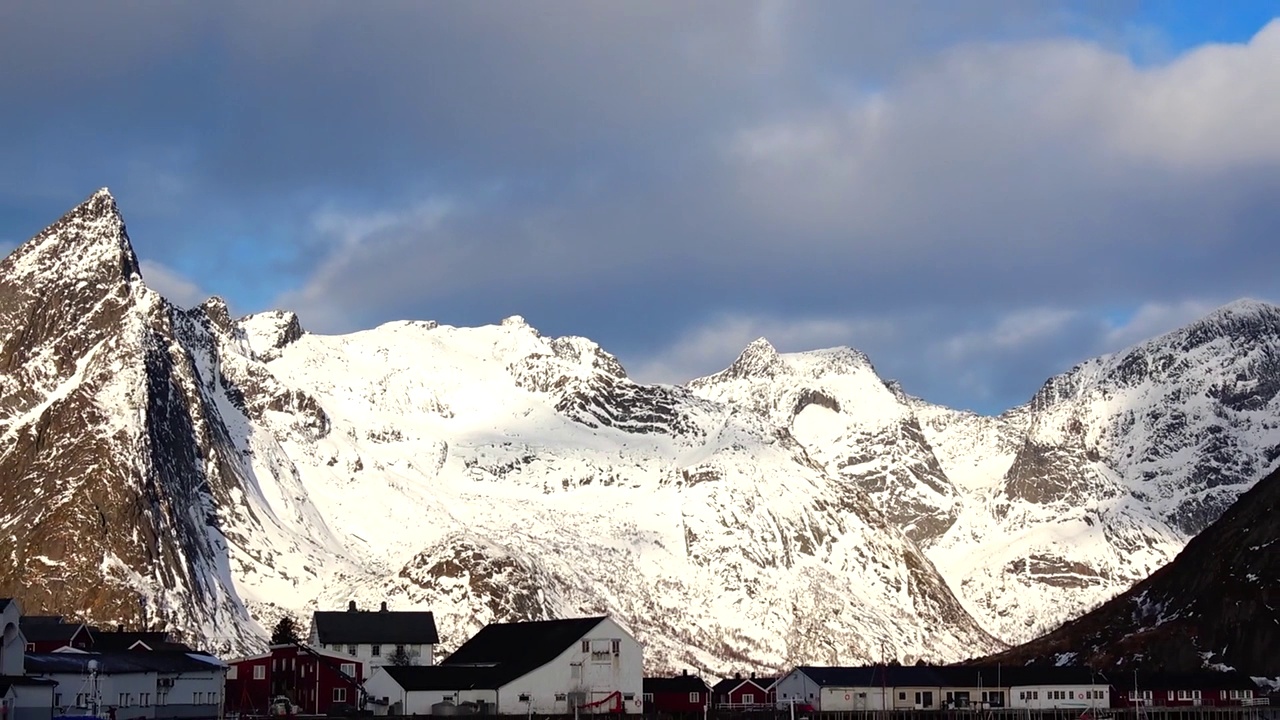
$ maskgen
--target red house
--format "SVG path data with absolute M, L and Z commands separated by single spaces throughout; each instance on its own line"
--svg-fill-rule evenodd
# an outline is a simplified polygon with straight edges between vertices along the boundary
M 277 698 L 288 698 L 301 714 L 340 714 L 347 709 L 361 707 L 365 669 L 363 663 L 355 657 L 327 650 L 316 650 L 307 646 L 272 645 L 267 653 L 229 661 L 224 695 L 227 712 L 265 713 Z
M 774 677 L 756 677 L 753 672 L 748 678 L 742 678 L 740 674 L 717 683 L 712 689 L 714 706 L 723 706 L 736 708 L 749 709 L 755 706 L 772 709 L 776 699 L 773 687 L 778 679 Z
M 1113 695 L 1113 705 L 1120 707 L 1164 707 L 1237 706 L 1254 704 L 1254 699 L 1259 695 L 1257 686 L 1249 676 L 1235 672 L 1161 673 L 1139 673 L 1128 673 L 1118 676 L 1114 684 L 1116 691 Z
M 643 677 L 643 692 L 644 710 L 646 714 L 654 712 L 679 713 L 702 713 L 711 703 L 711 690 L 703 679 L 686 671 L 680 675 L 673 677 Z

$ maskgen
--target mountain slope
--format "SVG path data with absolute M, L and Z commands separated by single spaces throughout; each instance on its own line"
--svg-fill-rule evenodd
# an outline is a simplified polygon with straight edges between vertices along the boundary
M 1193 537 L 1280 460 L 1280 308 L 1244 300 L 1224 307 L 1195 323 L 1122 352 L 1088 361 L 1048 381 L 1028 405 L 996 419 L 972 419 L 971 426 L 988 425 L 988 446 L 978 456 L 1009 463 L 1001 476 L 974 484 L 955 526 L 928 551 L 972 613 L 990 630 L 1008 641 L 1026 641 L 1114 596 L 1168 562 Z M 944 456 L 962 456 L 975 432 L 942 435 L 928 428 L 926 434 Z M 993 432 L 992 422 L 1022 425 Z M 935 418 L 950 412 L 933 410 Z
M 951 657 L 1000 645 L 968 616 L 929 561 L 857 485 L 833 477 L 787 432 L 683 388 L 637 385 L 613 357 L 583 338 L 544 338 L 517 317 L 480 329 L 403 322 L 344 337 L 311 336 L 290 313 L 268 313 L 234 321 L 218 298 L 189 311 L 174 307 L 145 287 L 114 200 L 103 190 L 17 250 L 0 268 L 5 445 L 0 451 L 6 526 L 15 561 L 0 582 L 32 608 L 78 608 L 87 620 L 161 623 L 224 651 L 251 649 L 275 613 L 381 598 L 437 609 L 448 646 L 490 620 L 610 612 L 648 642 L 653 666 L 774 667 L 823 655 L 841 663 L 871 659 L 887 635 L 896 655 Z
M 1144 667 L 1150 670 L 1193 671 L 1211 664 L 1223 664 L 1256 676 L 1280 677 L 1280 658 L 1274 650 L 1280 646 L 1280 518 L 1274 510 L 1280 505 L 1280 470 L 1263 479 L 1236 501 L 1219 519 L 1190 541 L 1174 560 L 1120 596 L 1046 636 L 996 656 L 998 660 L 1015 663 L 1058 662 L 1070 655 L 1070 661 L 1100 668 Z
M 292 312 L 268 312 L 235 320 L 218 297 L 189 310 L 174 307 L 145 286 L 114 199 L 103 190 L 15 251 L 0 267 L 0 512 L 11 559 L 0 585 L 32 608 L 82 615 L 91 621 L 163 624 L 222 652 L 252 650 L 279 614 L 378 602 L 435 609 L 447 649 L 488 621 L 611 613 L 643 639 L 653 671 L 692 665 L 712 674 L 811 663 L 872 663 L 885 652 L 904 661 L 961 659 L 1024 637 L 1112 597 L 1164 563 L 1280 457 L 1279 310 L 1259 303 L 1236 303 L 1182 330 L 1051 378 L 1030 403 L 993 418 L 928 405 L 880 378 L 867 356 L 848 348 L 781 354 L 764 339 L 754 342 L 725 370 L 682 387 L 634 383 L 617 360 L 587 338 L 545 338 L 518 316 L 475 329 L 402 321 L 341 337 L 309 334 Z

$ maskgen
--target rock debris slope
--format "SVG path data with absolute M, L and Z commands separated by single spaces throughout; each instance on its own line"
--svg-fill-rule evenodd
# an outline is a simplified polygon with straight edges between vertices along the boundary
M 681 386 L 635 384 L 615 358 L 584 337 L 545 338 L 518 317 L 475 329 L 402 321 L 341 337 L 309 334 L 292 312 L 269 312 L 235 320 L 217 297 L 189 310 L 174 307 L 145 286 L 114 200 L 101 190 L 0 264 L 0 492 L 11 560 L 0 581 L 29 606 L 81 613 L 91 620 L 162 623 L 220 650 L 250 650 L 279 613 L 378 602 L 435 609 L 447 647 L 489 621 L 611 612 L 645 641 L 652 670 L 692 665 L 713 673 L 805 663 L 860 663 L 892 658 L 952 660 L 989 652 L 1121 592 L 1170 558 L 1277 459 L 1276 354 L 1280 312 L 1258 302 L 1230 305 L 1191 327 L 1052 378 L 1028 405 L 991 418 L 929 405 L 881 379 L 865 355 L 847 348 L 784 354 L 757 340 L 725 371 Z

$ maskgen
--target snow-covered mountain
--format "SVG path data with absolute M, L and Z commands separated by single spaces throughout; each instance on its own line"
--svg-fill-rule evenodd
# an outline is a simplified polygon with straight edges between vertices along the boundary
M 1277 356 L 1280 310 L 1254 302 L 1229 306 L 1191 327 L 1052 378 L 1030 403 L 998 417 L 982 417 L 930 405 L 881 380 L 866 356 L 847 348 L 780 355 L 765 339 L 753 342 L 727 370 L 682 386 L 635 384 L 616 359 L 587 338 L 545 338 L 518 317 L 475 329 L 404 321 L 345 336 L 308 334 L 294 314 L 276 311 L 234 320 L 218 298 L 184 311 L 146 288 L 114 201 L 102 190 L 0 263 L 0 515 L 12 561 L 0 573 L 1 588 L 35 608 L 80 614 L 91 620 L 163 623 L 224 651 L 249 649 L 280 612 L 376 604 L 433 609 L 449 647 L 488 621 L 609 612 L 644 640 L 653 670 L 692 665 L 712 674 L 798 663 L 857 663 L 892 658 L 953 660 L 994 651 L 1047 625 L 1115 595 L 1170 558 L 1280 456 Z

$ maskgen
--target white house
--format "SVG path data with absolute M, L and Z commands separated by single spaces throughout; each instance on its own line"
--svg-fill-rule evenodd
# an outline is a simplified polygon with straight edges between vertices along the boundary
M 3 629 L 0 650 L 0 710 L 6 720 L 46 720 L 51 717 L 54 697 L 55 683 L 37 678 L 28 677 L 25 659 L 27 641 L 21 629 L 21 606 L 16 599 L 0 598 L 0 625 Z
M 1085 667 L 1019 667 L 1004 670 L 1003 682 L 1007 685 L 1010 708 L 1039 710 L 1048 709 L 1064 709 L 1079 710 L 1110 707 L 1110 682 Z
M 202 654 L 167 651 L 129 651 L 102 653 L 71 650 L 44 654 L 29 654 L 26 659 L 27 670 L 33 677 L 58 683 L 52 704 L 56 715 L 83 715 L 114 710 L 117 720 L 158 720 L 218 716 L 223 698 L 226 665 L 214 657 Z
M 643 711 L 643 650 L 639 643 L 610 617 L 597 617 L 488 625 L 437 666 L 401 667 L 385 666 L 374 671 L 364 686 L 371 695 L 388 701 L 381 707 L 393 714 L 431 714 L 434 703 L 478 703 L 488 714 L 557 714 L 619 712 L 637 714 Z
M 358 658 L 371 668 L 394 663 L 392 659 L 400 655 L 414 665 L 430 665 L 434 663 L 434 647 L 439 641 L 433 613 L 428 611 L 389 611 L 386 602 L 382 602 L 379 611 L 360 611 L 352 600 L 346 611 L 318 611 L 314 613 L 309 645 L 324 650 L 331 650 Z
M 24 674 L 24 658 L 27 643 L 21 629 L 21 607 L 16 599 L 6 598 L 0 598 L 0 624 L 3 628 L 3 643 L 0 647 L 0 676 L 20 676 Z
M 878 711 L 892 706 L 886 703 L 886 689 L 882 682 L 884 669 L 872 667 L 824 667 L 800 666 L 780 678 L 775 686 L 777 704 L 782 709 L 794 704 L 798 709 L 808 705 L 818 712 L 847 712 Z

